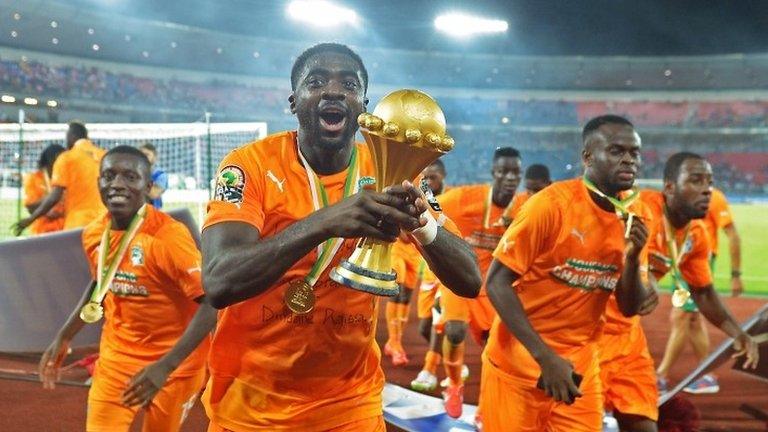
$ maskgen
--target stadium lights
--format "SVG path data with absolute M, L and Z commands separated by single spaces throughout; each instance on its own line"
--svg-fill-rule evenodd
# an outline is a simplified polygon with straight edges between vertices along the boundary
M 298 21 L 302 21 L 320 27 L 330 27 L 345 24 L 358 25 L 358 15 L 354 10 L 339 6 L 327 1 L 321 0 L 294 0 L 287 6 L 287 12 L 290 17 Z
M 53 100 L 48 100 L 47 102 L 47 106 L 53 108 L 57 107 L 58 105 L 57 101 Z
M 459 37 L 468 37 L 476 34 L 503 33 L 508 30 L 508 23 L 503 20 L 490 19 L 459 13 L 449 13 L 438 16 L 433 23 L 437 29 L 452 36 Z
M 16 102 L 16 98 L 10 95 L 3 95 L 1 96 L 0 97 L 0 101 L 4 102 L 5 103 L 14 103 Z
M 26 97 L 25 99 L 24 97 L 24 103 L 28 105 L 36 105 L 38 104 L 38 100 L 34 98 L 30 97 Z

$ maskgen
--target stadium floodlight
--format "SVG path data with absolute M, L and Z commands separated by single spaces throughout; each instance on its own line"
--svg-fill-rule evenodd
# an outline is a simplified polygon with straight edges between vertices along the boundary
M 14 103 L 16 102 L 16 98 L 10 95 L 3 95 L 1 96 L 0 97 L 0 101 L 4 102 L 5 103 Z
M 437 29 L 449 35 L 457 37 L 466 37 L 478 34 L 503 33 L 508 30 L 508 23 L 503 20 L 490 19 L 456 12 L 451 12 L 439 16 L 434 20 L 434 24 Z
M 294 0 L 287 6 L 287 12 L 290 17 L 296 20 L 301 21 L 320 27 L 330 27 L 342 24 L 350 24 L 356 26 L 358 23 L 358 15 L 354 10 L 334 4 L 328 1 L 322 0 Z
M 26 97 L 25 99 L 24 97 L 24 103 L 28 105 L 36 105 L 38 104 L 38 100 L 35 98 L 30 97 Z
M 53 100 L 48 100 L 47 102 L 47 106 L 53 108 L 57 107 L 58 105 L 57 101 Z

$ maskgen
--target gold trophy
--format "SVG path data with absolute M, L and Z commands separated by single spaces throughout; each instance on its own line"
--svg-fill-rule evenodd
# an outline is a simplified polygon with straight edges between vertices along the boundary
M 375 190 L 380 193 L 388 186 L 399 185 L 405 180 L 414 180 L 421 171 L 454 147 L 454 140 L 446 134 L 446 122 L 443 112 L 435 100 L 421 91 L 410 89 L 402 89 L 388 94 L 378 103 L 372 114 L 363 113 L 357 119 L 373 159 L 376 171 Z M 330 274 L 331 279 L 354 289 L 382 296 L 395 296 L 399 291 L 391 262 L 391 243 L 371 238 L 362 238 L 349 258 L 333 269 Z

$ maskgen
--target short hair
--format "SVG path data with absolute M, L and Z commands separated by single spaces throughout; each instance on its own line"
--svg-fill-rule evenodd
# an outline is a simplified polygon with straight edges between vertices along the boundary
M 48 167 L 52 167 L 55 161 L 60 154 L 65 151 L 64 147 L 58 144 L 51 144 L 44 149 L 40 155 L 38 162 L 38 169 L 43 169 Z
M 525 175 L 525 179 L 538 180 L 549 182 L 551 181 L 550 177 L 550 173 L 548 167 L 542 164 L 531 164 L 526 170 Z
M 607 114 L 593 118 L 586 123 L 582 131 L 582 139 L 585 141 L 588 137 L 602 126 L 608 124 L 617 124 L 626 125 L 634 128 L 634 126 L 627 118 L 617 115 Z
M 83 122 L 77 121 L 72 121 L 68 123 L 68 127 L 76 139 L 83 139 L 88 137 L 88 132 L 86 127 Z
M 104 159 L 109 156 L 117 154 L 128 155 L 136 157 L 145 168 L 149 179 L 151 176 L 151 165 L 149 160 L 146 155 L 136 148 L 128 145 L 119 145 L 107 151 L 102 160 L 102 164 Z
M 145 149 L 150 151 L 154 154 L 157 154 L 157 152 L 156 148 L 152 143 L 148 142 L 144 142 L 140 144 L 139 149 Z
M 705 160 L 702 156 L 696 153 L 683 151 L 676 153 L 669 157 L 665 164 L 664 169 L 663 180 L 666 181 L 676 182 L 679 176 L 682 164 L 688 159 Z
M 436 160 L 432 162 L 429 166 L 434 166 L 444 174 L 446 173 L 446 171 L 444 163 L 441 159 L 436 159 Z
M 368 84 L 368 72 L 360 56 L 346 45 L 335 43 L 320 43 L 308 48 L 297 57 L 291 69 L 291 87 L 294 92 L 298 84 L 299 75 L 309 59 L 316 55 L 324 53 L 336 53 L 346 55 L 353 59 L 359 65 L 365 92 L 367 92 Z
M 494 152 L 493 157 L 494 163 L 498 159 L 502 157 L 521 158 L 520 153 L 518 150 L 512 147 L 497 147 Z

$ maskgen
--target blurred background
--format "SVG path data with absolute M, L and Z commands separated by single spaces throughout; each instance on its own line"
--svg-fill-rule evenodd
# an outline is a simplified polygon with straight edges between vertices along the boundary
M 152 0 L 0 0 L 0 240 L 11 238 L 9 225 L 25 215 L 21 177 L 36 168 L 41 149 L 52 143 L 63 144 L 67 121 L 78 119 L 87 124 L 94 142 L 103 147 L 150 142 L 158 149 L 159 165 L 169 176 L 165 208 L 189 207 L 199 221 L 210 193 L 210 180 L 220 159 L 232 148 L 274 132 L 297 127 L 288 107 L 290 66 L 301 51 L 318 42 L 333 41 L 349 44 L 360 54 L 369 70 L 371 107 L 390 90 L 407 87 L 418 88 L 435 97 L 444 111 L 457 148 L 445 157 L 449 185 L 490 181 L 491 154 L 497 146 L 514 146 L 522 152 L 524 165 L 546 163 L 556 180 L 580 175 L 581 126 L 591 117 L 607 113 L 623 115 L 633 121 L 643 140 L 643 185 L 658 186 L 666 156 L 684 149 L 704 154 L 714 167 L 716 186 L 726 192 L 742 235 L 743 269 L 747 295 L 768 295 L 768 245 L 763 238 L 768 226 L 768 31 L 768 1 L 571 0 L 562 2 L 526 0 L 424 1 L 337 1 L 189 0 L 169 3 Z M 728 253 L 721 253 L 716 275 L 717 288 L 729 290 Z

